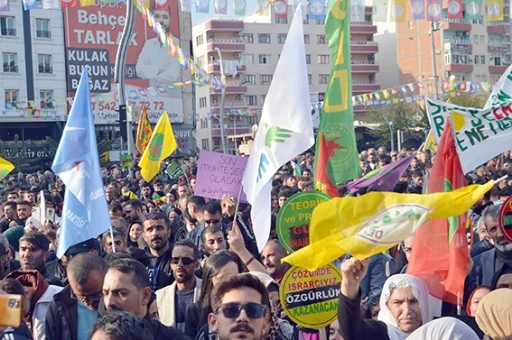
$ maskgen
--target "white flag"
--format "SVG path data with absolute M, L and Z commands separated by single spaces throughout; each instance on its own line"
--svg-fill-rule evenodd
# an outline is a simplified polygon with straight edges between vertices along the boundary
M 297 8 L 292 22 L 263 107 L 260 121 L 253 146 L 242 181 L 248 202 L 252 204 L 251 217 L 258 247 L 261 252 L 269 236 L 271 217 L 270 205 L 271 181 L 273 176 L 281 166 L 296 156 L 310 148 L 314 143 L 314 139 L 307 71 L 303 33 L 302 14 L 301 3 Z
M 192 4 L 192 0 L 180 0 L 181 5 L 181 9 L 183 12 L 187 12 L 189 13 L 191 12 Z
M 364 0 L 352 0 L 350 6 L 350 22 L 364 22 L 365 20 L 365 7 Z
M 503 106 L 512 102 L 512 65 L 510 65 L 500 78 L 496 84 L 483 109 L 488 109 L 492 107 Z
M 45 9 L 57 9 L 61 8 L 61 4 L 60 0 L 42 0 L 42 8 Z

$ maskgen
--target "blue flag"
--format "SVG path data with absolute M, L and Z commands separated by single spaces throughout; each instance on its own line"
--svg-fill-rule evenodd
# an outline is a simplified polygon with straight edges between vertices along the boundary
M 51 168 L 62 180 L 66 187 L 59 240 L 56 257 L 61 258 L 69 247 L 81 242 L 99 236 L 111 226 L 100 170 L 98 153 L 94 125 L 94 117 L 91 108 L 88 69 L 87 67 L 82 74 L 70 113 Z

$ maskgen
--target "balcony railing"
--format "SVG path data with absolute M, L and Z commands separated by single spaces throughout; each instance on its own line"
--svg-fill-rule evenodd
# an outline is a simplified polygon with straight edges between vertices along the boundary
M 51 31 L 45 30 L 37 30 L 36 32 L 36 36 L 40 38 L 51 38 Z
M 218 43 L 227 44 L 225 43 L 240 44 L 245 42 L 241 39 L 208 39 L 207 42 L 210 43 Z
M 16 36 L 16 29 L 14 28 L 1 28 L 0 31 L 0 35 L 5 36 Z

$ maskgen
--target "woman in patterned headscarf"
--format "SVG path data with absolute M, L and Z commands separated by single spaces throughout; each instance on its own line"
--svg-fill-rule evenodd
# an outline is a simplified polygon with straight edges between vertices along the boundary
M 399 274 L 391 276 L 386 280 L 381 294 L 380 303 L 381 309 L 377 320 L 368 320 L 362 319 L 360 309 L 360 283 L 367 270 L 368 260 L 362 261 L 352 258 L 343 263 L 341 268 L 343 276 L 338 314 L 341 334 L 344 340 L 361 339 L 384 340 L 403 340 L 422 325 L 432 320 L 429 307 L 428 289 L 424 283 L 417 277 L 407 274 Z
M 478 305 L 476 315 L 476 322 L 485 335 L 490 337 L 495 340 L 507 340 L 512 339 L 512 289 L 503 288 L 492 291 L 483 298 Z

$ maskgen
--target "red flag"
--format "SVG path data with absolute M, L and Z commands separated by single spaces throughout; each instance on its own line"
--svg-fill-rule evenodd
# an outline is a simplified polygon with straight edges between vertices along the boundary
M 316 188 L 321 191 L 333 197 L 338 197 L 339 195 L 337 187 L 331 180 L 329 174 L 329 158 L 334 156 L 334 148 L 341 148 L 334 140 L 330 141 L 326 141 L 324 133 L 320 131 L 320 142 L 316 171 Z
M 428 286 L 430 294 L 449 303 L 462 305 L 464 289 L 464 283 L 469 255 L 466 233 L 466 226 L 467 214 L 445 219 L 438 219 L 427 222 L 415 233 L 410 262 L 406 272 L 422 278 Z M 448 120 L 439 143 L 437 154 L 434 160 L 427 185 L 427 193 L 448 192 L 466 186 L 466 181 L 456 149 L 455 142 L 450 122 Z
M 462 19 L 463 17 L 463 0 L 449 0 L 448 5 L 447 17 L 450 19 Z
M 287 19 L 288 15 L 288 0 L 278 0 L 274 2 L 275 18 L 277 19 Z
M 76 7 L 76 0 L 61 0 L 61 7 L 64 8 Z

